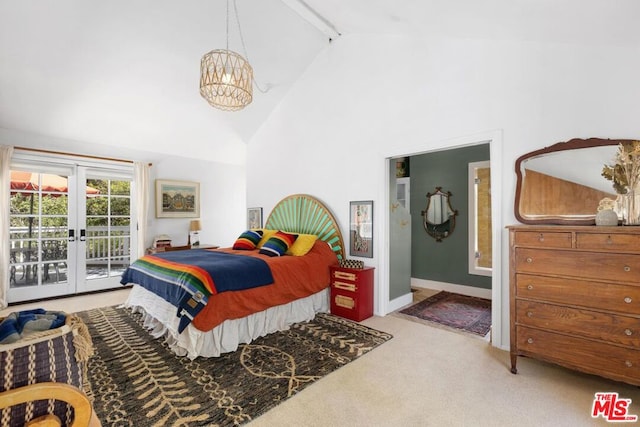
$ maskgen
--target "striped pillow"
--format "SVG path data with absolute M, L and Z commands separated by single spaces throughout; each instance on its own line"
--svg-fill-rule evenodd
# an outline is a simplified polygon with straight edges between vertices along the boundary
M 239 250 L 254 250 L 262 237 L 262 230 L 248 230 L 243 232 L 235 242 L 232 249 Z
M 273 257 L 279 256 L 283 256 L 286 252 L 293 244 L 296 240 L 298 236 L 297 234 L 292 234 L 281 231 L 277 231 L 262 247 L 258 253 L 266 255 Z

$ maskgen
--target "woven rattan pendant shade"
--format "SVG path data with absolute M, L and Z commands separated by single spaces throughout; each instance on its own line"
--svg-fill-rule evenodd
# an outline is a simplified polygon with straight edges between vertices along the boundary
M 202 58 L 201 63 L 200 94 L 209 104 L 216 108 L 229 111 L 240 110 L 252 102 L 253 70 L 244 57 L 232 51 L 224 49 L 217 49 L 206 53 Z

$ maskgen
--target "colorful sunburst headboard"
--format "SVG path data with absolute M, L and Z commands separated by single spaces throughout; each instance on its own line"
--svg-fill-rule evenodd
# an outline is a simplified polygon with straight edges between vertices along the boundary
M 285 231 L 307 234 L 315 234 L 320 239 L 328 243 L 336 254 L 339 260 L 344 259 L 344 244 L 341 232 L 337 222 L 332 214 L 326 206 L 319 200 L 311 196 L 303 194 L 295 194 L 282 199 L 273 209 L 266 221 L 265 228 L 270 229 L 277 229 Z

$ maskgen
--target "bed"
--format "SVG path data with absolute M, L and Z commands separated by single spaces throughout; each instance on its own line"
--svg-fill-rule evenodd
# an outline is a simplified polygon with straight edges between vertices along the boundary
M 334 217 L 322 202 L 310 195 L 296 194 L 285 198 L 276 205 L 265 222 L 262 244 L 271 239 L 276 231 L 297 235 L 306 239 L 305 255 L 266 256 L 258 250 L 225 248 L 221 249 L 202 249 L 167 253 L 163 255 L 147 255 L 134 262 L 123 275 L 122 284 L 133 283 L 130 294 L 124 305 L 142 314 L 144 325 L 155 338 L 163 338 L 176 354 L 193 359 L 197 357 L 216 357 L 223 353 L 235 351 L 239 345 L 273 332 L 287 329 L 291 324 L 313 319 L 318 312 L 327 312 L 329 305 L 329 266 L 338 263 L 344 256 L 344 244 L 340 230 Z M 263 262 L 267 264 L 272 277 L 271 282 L 263 277 L 257 281 L 266 283 L 246 285 L 254 278 L 231 278 L 209 266 L 204 266 L 214 255 L 222 260 L 221 264 L 233 264 L 227 261 L 239 262 L 237 270 L 249 270 L 254 268 L 243 267 L 245 261 L 256 263 L 255 270 L 261 270 Z M 167 285 L 163 291 L 160 284 L 149 285 L 163 267 L 184 269 L 185 274 L 174 275 L 179 286 Z M 268 250 L 269 244 L 265 244 L 263 252 Z M 213 289 L 207 289 L 213 283 Z

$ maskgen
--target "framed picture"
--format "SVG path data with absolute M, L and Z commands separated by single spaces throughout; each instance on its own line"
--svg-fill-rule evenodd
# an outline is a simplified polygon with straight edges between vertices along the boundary
M 197 182 L 165 180 L 158 179 L 155 181 L 156 187 L 156 218 L 196 218 L 200 216 L 200 184 Z
M 258 228 L 262 228 L 262 208 L 260 207 L 247 208 L 247 228 L 252 229 Z
M 350 204 L 350 255 L 371 258 L 373 257 L 373 201 L 352 201 Z

